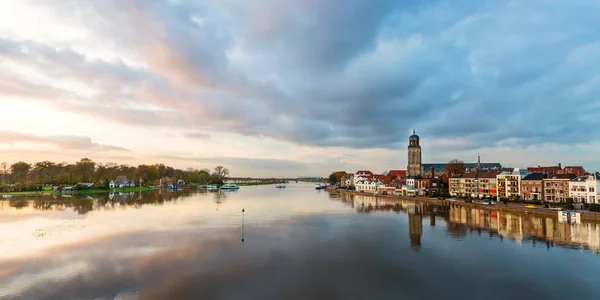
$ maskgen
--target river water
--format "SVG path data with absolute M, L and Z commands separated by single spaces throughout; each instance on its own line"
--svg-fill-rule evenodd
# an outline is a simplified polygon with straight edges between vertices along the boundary
M 159 192 L 71 197 L 14 198 L 0 201 L 0 299 L 600 299 L 600 225 L 591 223 L 571 224 L 557 218 L 524 216 L 474 209 L 448 208 L 405 201 L 394 203 L 365 196 L 342 196 L 315 190 L 312 184 L 289 184 L 284 190 L 271 186 L 241 187 L 239 191 L 218 193 L 197 191 Z

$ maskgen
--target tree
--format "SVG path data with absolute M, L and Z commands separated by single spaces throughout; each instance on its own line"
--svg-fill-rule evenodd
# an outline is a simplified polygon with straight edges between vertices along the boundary
M 465 173 L 466 167 L 463 161 L 457 159 L 453 159 L 448 162 L 445 167 L 446 171 L 450 177 L 454 175 L 461 175 Z
M 213 175 L 221 181 L 224 181 L 229 175 L 229 170 L 220 165 L 216 167 L 215 167 Z
M 6 162 L 2 162 L 0 165 L 0 171 L 2 176 L 0 176 L 1 182 L 0 180 L 0 184 L 5 184 L 8 178 L 8 165 Z
M 53 183 L 55 175 L 56 175 L 56 168 L 57 164 L 54 163 L 49 161 L 41 161 L 43 162 L 38 162 L 34 164 L 32 172 L 37 177 L 38 183 L 42 184 L 43 183 Z
M 10 166 L 10 171 L 11 169 L 11 174 L 15 182 L 23 184 L 27 179 L 31 166 L 31 165 L 25 162 L 21 161 L 20 161 Z
M 207 169 L 203 169 L 198 172 L 198 183 L 203 185 L 208 184 L 211 175 L 210 174 L 210 170 Z
M 91 160 L 92 159 L 87 158 L 83 158 L 78 162 L 76 164 L 76 169 L 79 176 L 80 180 L 84 182 L 88 182 L 92 180 L 95 170 L 96 163 Z
M 336 171 L 338 172 L 333 172 L 329 177 L 329 183 L 332 184 L 340 183 L 342 179 L 347 173 L 344 171 Z
M 213 184 L 222 185 L 224 183 L 222 179 L 214 173 L 211 175 L 210 176 L 208 182 L 208 184 Z

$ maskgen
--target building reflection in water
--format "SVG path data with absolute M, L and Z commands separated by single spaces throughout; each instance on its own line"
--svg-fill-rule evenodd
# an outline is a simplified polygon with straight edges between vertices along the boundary
M 410 242 L 412 248 L 418 250 L 421 246 L 421 237 L 423 233 L 422 226 L 422 215 L 418 214 L 410 213 L 408 215 Z
M 389 211 L 404 212 L 408 214 L 408 223 L 411 246 L 415 249 L 421 248 L 421 238 L 423 234 L 423 215 L 430 215 L 430 226 L 436 226 L 436 218 L 445 220 L 448 235 L 454 238 L 462 239 L 468 235 L 475 233 L 479 235 L 483 234 L 501 239 L 508 238 L 520 244 L 527 243 L 534 245 L 542 244 L 549 248 L 556 246 L 562 247 L 591 249 L 595 253 L 600 254 L 600 224 L 590 223 L 579 223 L 573 224 L 562 221 L 555 217 L 536 216 L 472 208 L 467 208 L 456 205 L 444 206 L 420 203 L 412 200 L 399 200 L 358 195 L 343 194 L 339 199 L 351 206 L 361 213 L 366 213 L 378 211 Z

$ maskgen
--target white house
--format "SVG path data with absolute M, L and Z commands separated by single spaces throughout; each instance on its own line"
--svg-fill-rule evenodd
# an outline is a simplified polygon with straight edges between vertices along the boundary
M 575 199 L 573 200 L 577 203 L 600 204 L 600 172 L 596 172 L 589 175 L 585 175 L 577 177 L 573 179 L 569 182 L 569 197 Z
M 355 182 L 355 186 L 357 191 L 361 191 L 371 193 L 375 193 L 377 190 L 377 186 L 381 184 L 383 184 L 378 180 L 369 180 L 361 178 Z
M 112 181 L 110 181 L 109 186 L 111 189 L 118 188 L 131 187 L 135 187 L 135 182 L 131 180 L 128 180 L 126 176 L 118 176 L 116 180 Z

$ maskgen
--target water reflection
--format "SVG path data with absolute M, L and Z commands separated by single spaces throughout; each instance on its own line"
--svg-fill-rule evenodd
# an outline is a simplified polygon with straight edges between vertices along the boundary
M 83 216 L 91 211 L 100 210 L 113 210 L 119 208 L 140 208 L 144 205 L 161 205 L 166 201 L 177 201 L 196 192 L 186 191 L 163 191 L 158 190 L 149 192 L 127 192 L 109 193 L 90 195 L 59 195 L 45 196 L 32 198 L 18 197 L 7 200 L 0 200 L 0 212 L 12 208 L 16 210 L 28 209 L 40 210 L 63 211 L 69 208 Z
M 467 208 L 456 205 L 446 206 L 433 205 L 409 200 L 397 200 L 367 196 L 345 194 L 339 198 L 345 203 L 356 209 L 360 213 L 367 213 L 377 211 L 386 211 L 407 212 L 411 245 L 417 249 L 421 246 L 421 242 L 423 217 L 429 216 L 431 227 L 436 226 L 436 216 L 445 221 L 447 230 L 449 235 L 459 239 L 475 232 L 480 236 L 484 231 L 491 237 L 496 237 L 500 239 L 508 238 L 520 244 L 527 243 L 534 245 L 540 242 L 549 248 L 554 246 L 589 249 L 600 255 L 600 224 L 592 223 L 568 223 L 555 217 L 538 216 L 526 214 L 519 214 L 473 208 Z

